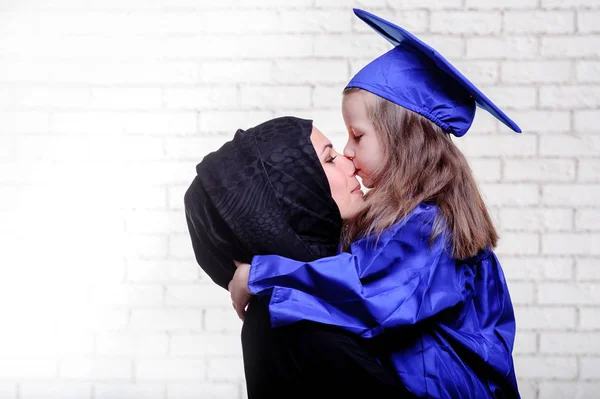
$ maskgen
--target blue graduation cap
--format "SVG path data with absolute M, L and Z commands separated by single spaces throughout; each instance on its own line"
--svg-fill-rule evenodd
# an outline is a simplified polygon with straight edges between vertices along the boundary
M 474 120 L 476 105 L 484 109 L 517 133 L 521 133 L 521 129 L 500 109 L 460 72 L 435 50 L 406 30 L 371 13 L 355 8 L 354 13 L 396 47 L 368 64 L 353 77 L 346 87 L 354 87 L 363 89 L 419 114 L 432 121 L 446 131 L 458 137 L 465 135 Z

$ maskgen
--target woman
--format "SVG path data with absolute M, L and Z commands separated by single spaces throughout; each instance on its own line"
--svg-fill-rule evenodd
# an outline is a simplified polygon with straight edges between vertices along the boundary
M 271 120 L 247 130 L 238 130 L 233 139 L 218 150 L 206 156 L 197 167 L 197 175 L 185 195 L 186 216 L 196 259 L 213 281 L 226 289 L 235 272 L 234 259 L 248 262 L 256 255 L 273 253 L 302 261 L 308 261 L 337 254 L 343 218 L 349 218 L 363 208 L 363 197 L 352 162 L 342 156 L 334 159 L 334 151 L 328 139 L 307 120 L 291 117 L 284 117 Z M 279 329 L 272 329 L 266 304 L 257 297 L 248 305 L 242 330 L 242 342 L 247 389 L 249 398 L 365 397 L 364 392 L 379 398 L 409 398 L 393 371 L 381 365 L 362 339 L 340 329 L 315 323 L 303 322 Z

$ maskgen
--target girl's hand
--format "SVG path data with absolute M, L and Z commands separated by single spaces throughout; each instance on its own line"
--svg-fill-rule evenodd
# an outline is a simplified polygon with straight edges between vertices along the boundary
M 249 302 L 252 295 L 249 289 L 248 284 L 250 264 L 238 262 L 234 260 L 237 269 L 231 281 L 229 282 L 228 289 L 230 293 L 233 307 L 241 320 L 244 320 L 245 310 Z

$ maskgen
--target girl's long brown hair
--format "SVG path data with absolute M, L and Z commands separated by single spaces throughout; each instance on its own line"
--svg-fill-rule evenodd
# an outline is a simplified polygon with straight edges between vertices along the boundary
M 356 88 L 344 89 L 344 95 L 359 91 L 365 95 L 367 108 L 384 152 L 385 162 L 375 174 L 374 187 L 366 195 L 367 207 L 354 217 L 346 221 L 341 243 L 345 249 L 358 238 L 373 234 L 377 234 L 404 218 L 421 202 L 430 202 L 436 204 L 441 212 L 434 224 L 432 240 L 446 229 L 450 234 L 450 248 L 453 257 L 460 259 L 475 256 L 483 247 L 495 248 L 498 236 L 465 157 L 451 140 L 450 135 L 424 117 L 382 98 Z

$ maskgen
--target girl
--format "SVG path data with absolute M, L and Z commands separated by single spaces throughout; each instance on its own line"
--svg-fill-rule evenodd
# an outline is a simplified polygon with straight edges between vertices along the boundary
M 472 124 L 476 103 L 519 133 L 519 128 L 482 93 L 431 48 L 401 28 L 364 11 L 355 10 L 356 14 L 394 44 L 395 48 L 367 65 L 353 78 L 344 92 L 343 112 L 349 135 L 344 154 L 353 161 L 358 175 L 371 190 L 366 196 L 368 206 L 346 223 L 343 231 L 342 250 L 347 251 L 311 262 L 300 262 L 273 255 L 255 256 L 249 264 L 239 264 L 229 289 L 240 315 L 249 295 L 254 294 L 268 299 L 272 326 L 276 327 L 307 320 L 338 326 L 370 340 L 382 363 L 393 368 L 409 391 L 421 398 L 519 398 L 512 356 L 515 331 L 515 320 L 507 284 L 499 262 L 493 252 L 498 236 L 465 159 L 448 135 L 463 136 Z M 330 162 L 335 163 L 337 154 L 332 154 Z

